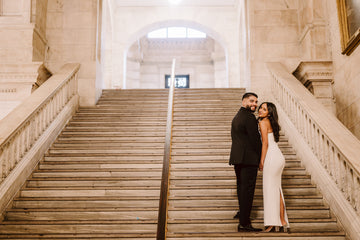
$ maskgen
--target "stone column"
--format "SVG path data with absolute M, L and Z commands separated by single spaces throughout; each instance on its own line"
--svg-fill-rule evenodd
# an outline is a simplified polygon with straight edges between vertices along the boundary
M 0 43 L 1 47 L 0 58 L 0 120 L 11 111 L 27 97 L 31 94 L 34 84 L 40 85 L 45 79 L 39 79 L 39 71 L 46 69 L 43 65 L 47 48 L 47 41 L 45 35 L 47 0 L 6 0 L 6 4 L 7 8 L 3 10 L 0 20 Z
M 336 113 L 335 98 L 334 100 L 333 90 L 332 61 L 302 61 L 293 73 L 294 75 L 325 107 L 327 109 L 334 114 Z
M 298 39 L 301 51 L 300 50 L 301 59 L 317 60 L 330 59 L 331 57 L 331 51 L 329 41 L 329 32 L 328 25 L 326 21 L 326 0 L 303 0 L 299 2 L 299 7 L 298 11 L 299 15 L 299 26 L 300 34 Z

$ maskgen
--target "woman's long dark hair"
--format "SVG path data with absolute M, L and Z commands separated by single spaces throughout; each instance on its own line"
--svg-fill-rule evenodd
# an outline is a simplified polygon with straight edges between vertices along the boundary
M 280 133 L 280 126 L 278 122 L 278 116 L 276 107 L 273 103 L 269 102 L 264 102 L 259 106 L 259 110 L 263 104 L 265 104 L 267 105 L 268 113 L 268 119 L 270 120 L 271 128 L 272 126 L 275 141 L 277 142 L 279 141 Z M 261 120 L 260 116 L 259 119 Z

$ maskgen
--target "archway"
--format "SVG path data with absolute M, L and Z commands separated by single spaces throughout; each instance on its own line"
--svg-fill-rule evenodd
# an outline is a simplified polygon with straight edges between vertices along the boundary
M 190 77 L 190 87 L 229 87 L 228 68 L 228 51 L 224 39 L 214 30 L 206 26 L 193 21 L 183 20 L 168 20 L 150 24 L 138 30 L 128 38 L 125 48 L 123 62 L 123 88 L 164 88 L 164 76 L 170 72 L 172 57 L 178 57 L 176 74 L 184 75 L 188 74 Z M 150 32 L 159 29 L 169 27 L 182 27 L 191 28 L 208 34 L 206 40 L 193 40 L 193 41 L 177 39 L 165 40 L 150 40 L 145 37 Z M 189 54 L 193 48 L 197 49 L 193 53 Z M 194 55 L 191 61 L 189 55 Z M 153 51 L 158 51 L 157 56 Z M 149 82 L 150 77 L 154 82 Z M 152 51 L 152 55 L 147 53 Z M 203 58 L 203 62 L 198 60 Z

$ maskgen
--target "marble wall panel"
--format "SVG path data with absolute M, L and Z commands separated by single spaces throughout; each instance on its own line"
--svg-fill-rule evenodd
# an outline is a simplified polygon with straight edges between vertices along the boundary
M 95 56 L 96 52 L 97 4 L 97 0 L 48 0 L 47 24 L 46 28 L 49 47 L 46 64 L 54 73 L 64 64 L 68 62 L 77 62 L 81 64 L 79 74 L 79 78 L 85 86 L 84 81 L 89 81 L 86 87 L 79 88 L 80 104 L 93 105 L 96 101 L 99 84 L 95 84 L 96 72 Z
M 336 1 L 328 1 L 326 5 L 328 12 L 328 19 L 330 31 L 331 46 L 333 64 L 334 68 L 333 72 L 334 76 L 334 93 L 336 100 L 336 114 L 340 121 L 347 127 L 360 139 L 360 121 L 359 123 L 360 115 L 360 68 L 358 67 L 360 62 L 360 47 L 356 48 L 353 53 L 349 56 L 341 54 L 341 44 L 338 18 L 337 14 L 330 14 L 338 12 L 337 11 Z

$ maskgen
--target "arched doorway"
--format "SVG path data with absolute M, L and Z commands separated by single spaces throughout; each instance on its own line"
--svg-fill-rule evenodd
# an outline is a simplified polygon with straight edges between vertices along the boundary
M 138 31 L 130 38 L 124 58 L 124 67 L 123 88 L 164 88 L 166 75 L 170 74 L 172 58 L 177 58 L 176 71 L 176 75 L 187 76 L 190 88 L 204 88 L 225 87 L 229 87 L 227 56 L 227 51 L 223 39 L 214 31 L 200 24 L 190 21 L 176 20 L 171 20 L 151 24 Z M 185 34 L 191 31 L 200 31 L 206 34 L 206 37 L 196 38 L 187 35 L 179 37 L 175 36 L 152 38 L 148 37 L 148 33 L 155 30 L 160 30 L 169 31 L 175 27 L 178 32 L 184 30 Z

